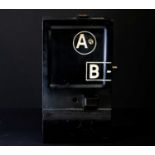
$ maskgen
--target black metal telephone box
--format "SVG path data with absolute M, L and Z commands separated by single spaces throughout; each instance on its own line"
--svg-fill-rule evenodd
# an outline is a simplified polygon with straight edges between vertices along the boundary
M 43 135 L 45 140 L 52 140 L 54 141 L 63 138 L 64 141 L 70 137 L 79 137 L 79 135 L 89 138 L 92 136 L 96 137 L 94 132 L 101 130 L 99 124 L 94 122 L 99 122 L 103 124 L 111 120 L 111 94 L 112 72 L 112 22 L 103 18 L 91 18 L 83 16 L 78 16 L 80 17 L 69 19 L 49 19 L 43 20 L 43 81 L 42 111 L 43 123 Z M 97 124 L 98 129 L 94 130 Z

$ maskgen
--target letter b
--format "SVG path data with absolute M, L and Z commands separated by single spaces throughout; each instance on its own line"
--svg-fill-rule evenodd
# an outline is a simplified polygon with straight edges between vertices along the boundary
M 99 77 L 99 66 L 96 64 L 90 64 L 89 67 L 89 78 L 91 79 L 95 79 Z

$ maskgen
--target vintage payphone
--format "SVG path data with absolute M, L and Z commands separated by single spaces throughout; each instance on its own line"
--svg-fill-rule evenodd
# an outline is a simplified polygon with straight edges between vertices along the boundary
M 112 65 L 112 39 L 113 23 L 109 20 L 102 18 L 91 18 L 85 15 L 81 15 L 77 17 L 69 19 L 44 19 L 43 22 L 43 78 L 42 114 L 43 120 L 43 136 L 45 141 L 53 140 L 54 141 L 62 139 L 65 141 L 70 137 L 74 138 L 81 137 L 89 138 L 93 135 L 95 138 L 95 132 L 102 132 L 99 124 L 103 124 L 111 120 L 111 109 L 112 111 L 111 102 L 112 98 L 111 95 L 112 73 L 113 69 L 117 67 Z

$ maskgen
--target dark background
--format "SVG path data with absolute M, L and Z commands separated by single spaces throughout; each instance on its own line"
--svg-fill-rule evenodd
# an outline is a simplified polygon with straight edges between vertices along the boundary
M 111 145 L 154 145 L 154 125 L 155 107 L 154 90 L 155 84 L 154 80 L 155 52 L 155 10 L 0 10 L 0 94 L 0 145 L 42 145 L 41 140 L 41 112 L 38 110 L 41 110 L 41 81 L 42 49 L 42 19 L 47 17 L 54 18 L 68 18 L 77 16 L 80 13 L 87 13 L 91 16 L 99 17 L 101 16 L 113 19 L 114 23 L 114 30 L 113 59 L 114 64 L 118 65 L 118 70 L 114 73 L 113 86 L 113 104 L 112 102 L 113 111 L 112 115 L 113 127 L 112 134 L 117 137 L 112 141 Z

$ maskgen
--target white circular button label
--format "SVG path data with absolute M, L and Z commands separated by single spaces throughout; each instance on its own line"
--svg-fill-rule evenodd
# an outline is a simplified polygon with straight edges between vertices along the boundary
M 88 31 L 81 31 L 75 35 L 73 39 L 73 47 L 75 51 L 81 55 L 87 55 L 92 53 L 96 48 L 97 43 L 95 35 Z

